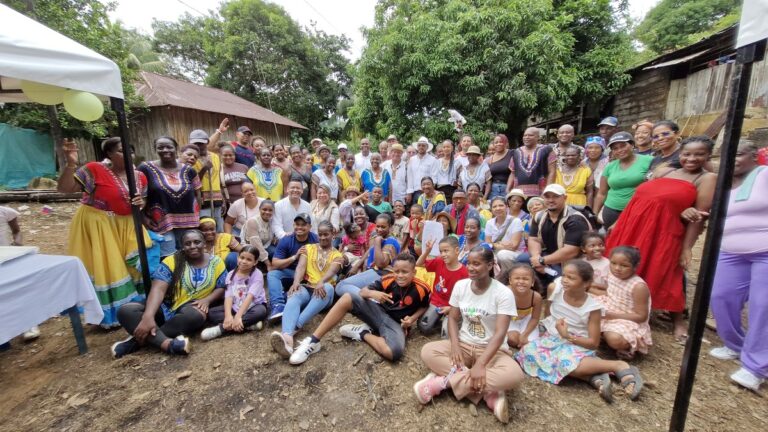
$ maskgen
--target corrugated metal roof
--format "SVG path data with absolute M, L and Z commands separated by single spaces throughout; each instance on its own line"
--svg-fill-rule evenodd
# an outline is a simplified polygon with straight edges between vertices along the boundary
M 293 121 L 270 110 L 223 90 L 195 84 L 148 72 L 140 72 L 142 81 L 136 83 L 136 89 L 149 107 L 162 106 L 175 106 L 203 111 L 219 113 L 225 116 L 230 115 L 289 126 L 295 128 L 303 129 L 307 128 Z

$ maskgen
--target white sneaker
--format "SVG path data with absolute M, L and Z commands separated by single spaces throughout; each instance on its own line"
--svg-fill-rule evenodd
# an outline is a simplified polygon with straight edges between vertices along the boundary
M 312 343 L 310 336 L 302 340 L 298 347 L 296 347 L 292 355 L 290 356 L 289 363 L 293 365 L 298 365 L 303 363 L 307 360 L 309 356 L 321 350 L 321 345 L 319 341 L 316 343 Z
M 215 326 L 204 329 L 201 333 L 201 339 L 204 341 L 208 341 L 222 336 L 223 332 L 220 325 Z
M 732 380 L 741 386 L 756 392 L 758 391 L 760 386 L 765 380 L 762 378 L 755 376 L 754 374 L 742 367 L 737 371 L 730 376 L 731 380 Z
M 731 349 L 726 346 L 722 346 L 720 347 L 714 348 L 710 350 L 709 355 L 717 359 L 724 360 L 732 360 L 740 358 L 740 353 L 735 351 Z
M 281 332 L 275 331 L 270 334 L 270 343 L 274 351 L 280 355 L 283 359 L 289 359 L 293 353 L 294 349 L 292 345 Z
M 364 323 L 362 324 L 349 324 L 341 326 L 339 330 L 341 336 L 357 341 L 363 341 L 359 334 L 363 331 L 371 332 L 372 331 L 371 327 Z
M 260 321 L 256 323 L 248 327 L 247 326 L 247 330 L 252 331 L 258 331 L 262 330 L 264 326 L 263 321 Z
M 30 341 L 38 338 L 41 334 L 41 333 L 38 326 L 34 326 L 27 331 L 23 334 L 23 340 L 26 341 Z

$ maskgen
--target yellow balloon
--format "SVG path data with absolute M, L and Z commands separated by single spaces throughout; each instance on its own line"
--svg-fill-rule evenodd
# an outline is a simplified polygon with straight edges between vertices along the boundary
M 68 113 L 74 117 L 82 121 L 94 121 L 100 118 L 104 112 L 104 107 L 102 103 L 96 96 L 91 93 L 87 92 L 72 90 L 67 90 L 64 95 L 63 102 L 65 108 Z
M 21 80 L 21 88 L 23 92 L 31 101 L 46 105 L 54 105 L 62 103 L 64 95 L 65 89 L 60 87 L 31 81 Z

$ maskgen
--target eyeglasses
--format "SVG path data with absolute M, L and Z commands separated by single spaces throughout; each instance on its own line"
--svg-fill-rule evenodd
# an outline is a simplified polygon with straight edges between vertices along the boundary
M 659 134 L 656 134 L 652 135 L 652 139 L 655 141 L 674 135 L 675 132 L 671 131 L 666 131 Z

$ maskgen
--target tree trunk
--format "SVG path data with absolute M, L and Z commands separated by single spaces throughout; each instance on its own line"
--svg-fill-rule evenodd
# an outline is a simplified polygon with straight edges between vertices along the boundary
M 51 105 L 47 107 L 48 116 L 50 124 L 50 130 L 52 138 L 54 142 L 54 150 L 58 166 L 59 175 L 66 165 L 66 161 L 62 146 L 63 144 L 63 132 L 57 114 L 57 110 L 55 105 Z

